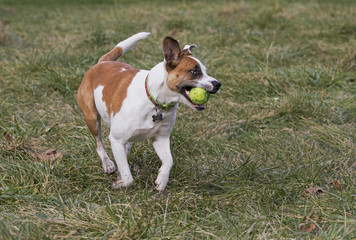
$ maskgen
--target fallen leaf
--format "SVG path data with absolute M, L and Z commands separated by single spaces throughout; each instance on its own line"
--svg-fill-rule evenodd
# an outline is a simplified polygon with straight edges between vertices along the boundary
M 43 152 L 40 152 L 32 148 L 30 148 L 29 151 L 28 151 L 31 156 L 38 160 L 43 161 L 49 161 L 53 162 L 62 158 L 63 156 L 63 154 L 55 149 L 50 149 Z
M 335 179 L 333 180 L 332 181 L 327 183 L 324 185 L 322 186 L 327 189 L 333 188 L 336 189 L 340 191 L 342 190 L 340 181 Z
M 3 135 L 5 139 L 6 140 L 4 145 L 3 145 L 5 150 L 10 151 L 11 151 L 17 148 L 18 146 L 19 145 L 15 142 L 14 141 L 11 135 L 7 132 L 3 132 Z
M 7 132 L 4 132 L 3 135 L 5 138 L 7 142 L 7 144 L 11 144 L 12 143 L 12 139 L 11 135 Z
M 310 223 L 310 224 L 303 226 L 300 228 L 301 231 L 309 233 L 315 231 L 316 229 L 316 225 L 314 223 Z
M 324 193 L 324 190 L 322 188 L 318 187 L 310 187 L 306 189 L 302 192 L 302 196 L 306 197 L 310 197 L 320 195 Z
M 337 190 L 341 190 L 342 188 L 341 189 L 341 184 L 339 180 L 334 179 L 334 180 L 330 182 L 330 185 L 337 189 Z
M 316 230 L 317 230 L 317 225 L 315 224 L 319 224 L 322 220 L 322 219 L 320 216 L 315 222 L 314 218 L 314 214 L 312 214 L 308 217 L 304 217 L 303 222 L 299 224 L 298 229 L 301 231 L 305 232 L 310 233 Z

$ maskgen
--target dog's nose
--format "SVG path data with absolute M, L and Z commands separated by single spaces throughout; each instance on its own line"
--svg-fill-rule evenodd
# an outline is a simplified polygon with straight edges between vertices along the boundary
M 221 83 L 220 82 L 215 80 L 215 81 L 212 82 L 213 88 L 212 93 L 216 93 L 220 88 L 221 87 Z

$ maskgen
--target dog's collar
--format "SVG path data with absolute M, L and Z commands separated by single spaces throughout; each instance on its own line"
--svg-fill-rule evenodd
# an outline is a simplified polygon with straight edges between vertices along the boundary
M 160 103 L 160 102 L 154 97 L 153 96 L 148 88 L 148 75 L 150 74 L 147 74 L 145 81 L 145 87 L 146 93 L 150 101 L 158 108 L 164 110 L 168 110 L 174 107 L 174 105 L 169 105 Z

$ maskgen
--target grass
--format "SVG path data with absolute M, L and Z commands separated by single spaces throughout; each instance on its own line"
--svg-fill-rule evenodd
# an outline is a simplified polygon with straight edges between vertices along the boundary
M 290 1 L 278 0 L 248 1 L 84 1 L 20 1 L 0 0 L 0 20 L 4 24 L 0 41 L 0 130 L 12 136 L 11 144 L 2 137 L 0 144 L 0 239 L 256 239 L 356 239 L 356 233 L 356 73 L 356 4 L 352 1 Z M 149 142 L 137 143 L 133 147 L 129 160 L 135 180 L 134 187 L 114 191 L 110 186 L 116 176 L 104 174 L 91 137 L 75 100 L 76 92 L 83 75 L 98 59 L 119 41 L 139 31 L 149 31 L 153 34 L 121 59 L 138 68 L 149 69 L 162 60 L 161 43 L 164 36 L 170 35 L 178 39 L 181 44 L 199 44 L 194 53 L 208 68 L 208 73 L 220 80 L 223 85 L 219 94 L 212 97 L 203 112 L 195 112 L 181 105 L 171 139 L 171 147 L 175 162 L 167 189 L 162 195 L 154 191 L 154 182 L 160 163 Z M 52 161 L 37 159 L 29 153 L 29 148 L 43 151 L 53 148 L 63 154 L 63 158 Z M 299 227 L 312 214 L 321 220 L 316 225 L 316 230 L 309 233 Z M 306 197 L 302 194 L 308 187 L 321 187 L 323 194 Z M 341 189 L 329 185 L 334 180 L 341 182 Z

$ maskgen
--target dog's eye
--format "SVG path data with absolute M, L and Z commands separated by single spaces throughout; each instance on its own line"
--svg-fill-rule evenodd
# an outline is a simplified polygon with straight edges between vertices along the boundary
M 188 71 L 194 76 L 198 76 L 202 74 L 199 66 L 196 66 L 192 69 Z

